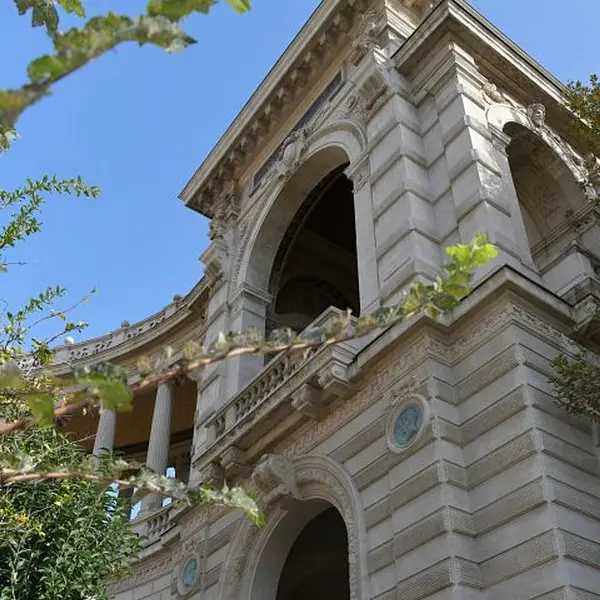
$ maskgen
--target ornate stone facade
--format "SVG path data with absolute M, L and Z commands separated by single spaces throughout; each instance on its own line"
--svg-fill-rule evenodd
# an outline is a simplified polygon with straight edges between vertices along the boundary
M 115 599 L 295 600 L 306 597 L 348 600 L 600 599 L 600 470 L 597 433 L 589 422 L 563 414 L 552 402 L 551 361 L 558 353 L 584 354 L 597 361 L 598 331 L 589 324 L 600 300 L 600 237 L 596 203 L 600 182 L 598 160 L 580 150 L 557 106 L 562 92 L 540 66 L 511 45 L 462 0 L 331 0 L 323 3 L 180 195 L 187 206 L 211 219 L 210 244 L 203 256 L 207 279 L 150 320 L 86 344 L 64 348 L 64 368 L 103 356 L 126 363 L 167 343 L 214 340 L 219 332 L 306 322 L 325 303 L 333 303 L 312 322 L 318 327 L 340 313 L 355 295 L 361 314 L 398 300 L 412 281 L 433 278 L 442 265 L 444 246 L 486 231 L 501 250 L 498 259 L 477 273 L 477 287 L 455 311 L 436 324 L 422 314 L 370 337 L 304 353 L 285 353 L 272 357 L 238 357 L 196 373 L 192 379 L 157 395 L 162 417 L 148 415 L 144 398 L 136 399 L 134 421 L 147 439 L 128 439 L 133 425 L 119 415 L 101 426 L 102 440 L 143 459 L 147 456 L 193 482 L 234 483 L 255 491 L 267 521 L 261 529 L 227 510 L 150 507 L 133 524 L 149 537 L 131 575 L 109 587 Z M 345 531 L 323 557 L 310 533 L 312 522 L 335 531 L 335 516 L 342 519 Z M 310 107 L 298 118 L 297 104 Z

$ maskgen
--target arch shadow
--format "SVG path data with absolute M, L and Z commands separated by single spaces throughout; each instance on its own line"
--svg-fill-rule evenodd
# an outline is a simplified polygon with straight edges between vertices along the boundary
M 330 507 L 337 509 L 345 524 L 347 533 L 350 600 L 367 600 L 369 596 L 365 545 L 366 533 L 359 494 L 350 476 L 340 465 L 330 458 L 322 455 L 307 455 L 293 461 L 295 475 L 301 499 L 292 503 L 287 510 L 278 505 L 266 514 L 266 525 L 260 529 L 251 524 L 247 519 L 242 520 L 235 534 L 230 552 L 220 580 L 217 596 L 218 600 L 275 600 L 279 578 L 289 551 L 300 533 L 311 520 Z

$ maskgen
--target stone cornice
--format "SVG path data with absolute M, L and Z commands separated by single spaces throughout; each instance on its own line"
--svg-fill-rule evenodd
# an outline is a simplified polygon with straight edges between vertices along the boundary
M 425 18 L 416 30 L 392 57 L 395 66 L 402 74 L 412 77 L 423 69 L 424 65 L 437 55 L 440 61 L 439 44 L 457 42 L 475 56 L 482 76 L 489 77 L 524 103 L 541 102 L 547 107 L 547 119 L 557 133 L 569 139 L 571 117 L 565 107 L 565 86 L 518 46 L 508 38 L 464 0 L 442 0 Z M 420 77 L 421 83 L 413 91 L 417 100 L 428 92 L 427 78 Z
M 185 297 L 175 296 L 173 301 L 154 314 L 134 324 L 123 323 L 121 327 L 104 335 L 76 344 L 58 346 L 54 350 L 53 370 L 59 375 L 70 371 L 74 365 L 103 361 L 116 361 L 134 353 L 143 354 L 148 346 L 165 339 L 189 319 L 196 319 L 199 323 L 204 315 L 208 294 L 207 280 L 203 277 Z M 35 367 L 29 358 L 25 357 L 19 362 L 24 369 Z
M 189 207 L 209 217 L 213 217 L 212 198 L 218 194 L 223 182 L 239 175 L 241 165 L 246 161 L 247 151 L 255 149 L 268 129 L 268 123 L 286 105 L 290 104 L 296 88 L 305 86 L 307 81 L 314 73 L 316 64 L 336 48 L 330 41 L 349 31 L 356 13 L 364 10 L 369 0 L 324 0 L 301 30 L 226 131 L 217 144 L 178 196 Z
M 486 47 L 501 60 L 518 68 L 524 78 L 550 96 L 556 101 L 562 101 L 565 86 L 521 48 L 512 41 L 476 10 L 463 0 L 442 0 L 426 17 L 418 28 L 392 57 L 395 64 L 402 72 L 409 72 L 419 67 L 421 60 L 443 36 L 450 32 L 470 46 L 477 46 L 479 50 Z

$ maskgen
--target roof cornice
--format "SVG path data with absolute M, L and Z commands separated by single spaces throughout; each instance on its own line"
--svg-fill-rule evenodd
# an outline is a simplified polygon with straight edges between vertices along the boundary
M 316 71 L 315 67 L 336 46 L 331 42 L 340 38 L 340 34 L 348 32 L 357 13 L 364 11 L 369 0 L 324 0 L 288 47 L 181 192 L 179 197 L 189 207 L 211 218 L 210 202 L 204 204 L 200 196 L 217 194 L 227 180 L 236 179 L 248 151 L 255 148 L 268 131 L 269 123 L 291 100 L 296 90 L 304 87 L 309 77 Z
M 397 50 L 392 59 L 401 72 L 407 73 L 418 67 L 421 60 L 445 34 L 451 33 L 470 46 L 478 45 L 480 49 L 486 48 L 501 62 L 517 69 L 522 77 L 556 102 L 562 103 L 564 99 L 565 85 L 561 82 L 496 27 L 465 0 L 441 0 L 402 46 Z

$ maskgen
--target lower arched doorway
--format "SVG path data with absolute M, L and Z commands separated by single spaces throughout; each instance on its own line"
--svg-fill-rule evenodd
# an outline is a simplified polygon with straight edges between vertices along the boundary
M 331 507 L 326 509 L 311 520 L 301 531 L 288 553 L 278 582 L 276 600 L 350 600 L 348 549 L 347 531 L 343 518 L 335 508 Z

